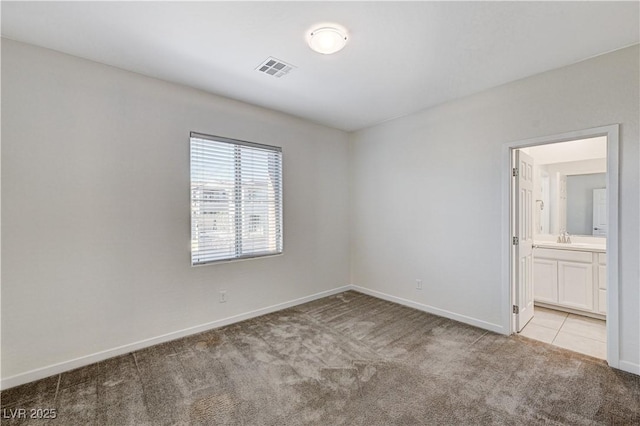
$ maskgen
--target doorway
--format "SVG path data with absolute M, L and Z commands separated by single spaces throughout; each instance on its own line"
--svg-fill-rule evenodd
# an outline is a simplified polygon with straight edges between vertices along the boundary
M 606 360 L 614 368 L 619 363 L 618 344 L 618 158 L 618 124 L 602 127 L 509 143 L 503 146 L 504 177 L 503 182 L 503 226 L 504 240 L 503 285 L 505 304 L 505 323 L 510 333 L 518 333 Z M 580 336 L 600 341 L 598 349 L 581 347 Z M 571 145 L 584 147 L 575 158 L 569 158 Z M 606 326 L 598 327 L 606 318 Z

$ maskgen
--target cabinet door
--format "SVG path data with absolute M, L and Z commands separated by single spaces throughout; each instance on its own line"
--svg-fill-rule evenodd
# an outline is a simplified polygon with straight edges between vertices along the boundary
M 606 290 L 607 286 L 607 267 L 602 265 L 598 265 L 598 285 L 600 289 L 605 290 Z
M 535 301 L 554 303 L 558 303 L 558 283 L 557 274 L 558 262 L 553 260 L 534 258 L 534 297 Z
M 583 263 L 563 261 L 558 261 L 558 289 L 559 303 L 570 307 L 592 311 L 594 310 L 593 266 L 591 263 Z
M 606 301 L 606 290 L 598 289 L 598 313 L 605 314 L 606 314 L 607 311 L 606 306 L 607 299 Z

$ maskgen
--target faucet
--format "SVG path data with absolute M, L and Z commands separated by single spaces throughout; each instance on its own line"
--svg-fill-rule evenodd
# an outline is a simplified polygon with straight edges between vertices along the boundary
M 571 243 L 571 239 L 569 234 L 565 229 L 558 237 L 557 242 L 560 243 L 564 243 L 569 244 Z

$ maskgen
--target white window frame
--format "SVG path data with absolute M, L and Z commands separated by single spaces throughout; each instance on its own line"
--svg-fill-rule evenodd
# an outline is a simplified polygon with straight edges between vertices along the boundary
M 194 132 L 190 132 L 190 175 L 191 265 L 196 266 L 279 255 L 283 253 L 284 240 L 283 225 L 283 181 L 282 148 L 280 147 Z M 197 203 L 203 199 L 194 198 L 198 187 L 194 178 L 194 166 L 202 168 L 204 160 L 194 153 L 194 139 L 198 140 L 201 145 L 203 140 L 218 144 L 228 144 L 232 146 L 236 155 L 229 167 L 233 168 L 234 180 L 233 196 L 229 202 L 234 206 L 229 208 L 229 213 L 233 212 L 232 220 L 234 231 L 234 237 L 231 244 L 234 246 L 233 253 L 223 257 L 219 257 L 202 255 L 198 257 L 198 251 L 195 247 L 200 247 L 199 240 L 204 234 L 198 230 L 198 225 L 202 225 L 203 219 L 197 220 L 197 214 L 203 214 L 201 205 Z M 242 246 L 245 234 L 249 233 L 254 222 L 254 213 L 250 211 L 246 213 L 250 220 L 244 221 L 241 213 L 246 206 L 247 200 L 237 194 L 242 194 L 252 188 L 244 183 L 242 177 L 243 170 L 254 172 L 251 168 L 244 169 L 239 161 L 241 161 L 239 152 L 245 151 L 254 147 L 257 152 L 269 151 L 275 153 L 276 169 L 276 177 L 272 180 L 273 186 L 274 200 L 266 206 L 272 211 L 270 216 L 274 223 L 272 232 L 267 228 L 267 238 L 271 238 L 273 249 L 243 254 Z

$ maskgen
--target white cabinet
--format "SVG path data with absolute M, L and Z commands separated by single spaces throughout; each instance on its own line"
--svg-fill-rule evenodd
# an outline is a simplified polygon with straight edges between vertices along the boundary
M 554 260 L 542 259 L 536 258 L 535 251 L 534 249 L 534 301 L 553 303 L 558 303 L 558 262 Z
M 557 308 L 565 308 L 570 311 L 574 310 L 599 315 L 606 315 L 606 254 L 574 250 L 561 250 L 542 248 L 535 248 L 534 253 L 534 294 L 535 302 L 550 305 Z
M 597 277 L 598 275 L 598 312 L 602 314 L 606 314 L 606 294 L 607 282 L 606 275 L 607 277 L 606 255 L 601 253 L 598 256 L 598 263 L 596 266 L 598 272 Z
M 594 305 L 593 268 L 592 263 L 585 263 L 562 261 L 558 261 L 558 303 L 568 307 L 590 311 L 594 310 Z
M 607 311 L 606 306 L 606 290 L 598 289 L 598 313 L 605 315 Z

